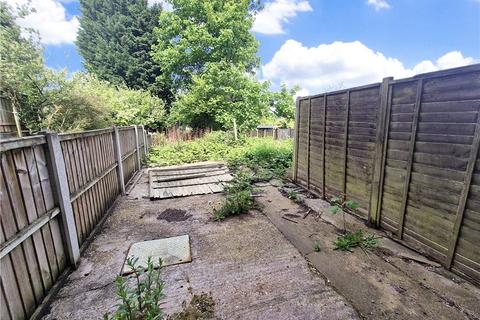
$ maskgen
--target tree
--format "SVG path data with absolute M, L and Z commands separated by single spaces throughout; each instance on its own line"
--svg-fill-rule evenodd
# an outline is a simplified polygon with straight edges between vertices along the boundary
M 173 12 L 162 12 L 159 21 L 159 26 L 154 30 L 157 42 L 154 46 L 153 57 L 160 65 L 162 72 L 158 79 L 165 85 L 171 85 L 178 91 L 187 90 L 191 84 L 193 76 L 204 72 L 207 64 L 214 62 L 224 62 L 236 66 L 242 66 L 247 72 L 251 71 L 257 66 L 259 61 L 256 55 L 258 47 L 258 42 L 250 31 L 253 21 L 253 15 L 256 10 L 258 2 L 249 0 L 168 0 L 173 6 Z
M 252 75 L 245 72 L 243 68 L 224 62 L 218 63 L 208 63 L 205 67 L 205 71 L 200 74 L 193 75 L 191 88 L 187 93 L 180 96 L 173 106 L 169 120 L 171 124 L 176 123 L 188 124 L 194 127 L 210 127 L 214 129 L 231 129 L 235 120 L 240 131 L 252 129 L 258 124 L 259 120 L 268 110 L 268 83 L 260 83 L 254 79 Z
M 96 74 L 101 80 L 105 80 L 117 85 L 125 84 L 128 88 L 148 90 L 165 99 L 171 99 L 170 93 L 167 87 L 156 84 L 156 79 L 160 74 L 159 65 L 151 58 L 151 49 L 156 40 L 152 32 L 158 23 L 158 18 L 161 12 L 161 6 L 157 4 L 149 6 L 147 0 L 80 0 L 81 7 L 80 28 L 77 41 L 78 48 L 85 61 L 84 65 L 88 71 Z
M 295 105 L 294 96 L 299 90 L 298 86 L 289 89 L 285 83 L 282 83 L 281 86 L 280 91 L 270 93 L 270 104 L 271 110 L 275 117 L 276 117 L 276 121 L 279 126 L 285 128 L 289 127 L 293 124 L 295 116 Z

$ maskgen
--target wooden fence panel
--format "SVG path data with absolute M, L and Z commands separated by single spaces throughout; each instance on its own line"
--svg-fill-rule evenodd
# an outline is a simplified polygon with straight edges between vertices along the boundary
M 360 206 L 358 212 L 363 218 L 367 218 L 370 205 L 369 200 L 371 196 L 372 181 L 374 165 L 376 129 L 377 123 L 377 115 L 379 114 L 380 100 L 379 91 L 381 85 L 375 85 L 372 87 L 356 90 L 350 90 L 348 128 L 348 135 L 346 155 L 346 171 L 344 191 L 346 198 L 356 201 Z
M 47 158 L 45 151 L 45 143 L 38 145 L 34 145 L 2 151 L 1 156 L 0 185 L 1 221 L 1 234 L 0 238 L 1 256 L 1 280 L 5 298 L 2 302 L 2 308 L 5 308 L 9 318 L 28 318 L 39 305 L 66 266 L 66 260 L 59 223 L 58 211 L 54 203 L 51 183 L 48 175 Z
M 61 176 L 51 157 L 54 144 L 51 135 L 8 140 L 0 142 L 0 225 L 0 295 L 2 307 L 1 314 L 2 319 L 26 319 L 36 312 L 54 285 L 70 263 L 75 263 L 75 259 L 70 260 L 66 249 L 71 249 L 64 230 L 67 208 L 64 204 L 69 202 L 68 195 L 62 203 L 59 195 L 57 178 Z M 87 239 L 121 192 L 117 171 L 118 164 L 115 154 L 113 140 L 114 129 L 104 129 L 71 134 L 59 134 L 58 155 L 65 165 L 66 185 L 62 190 L 66 190 L 69 195 L 73 213 L 72 222 L 73 241 L 77 241 L 80 245 L 85 244 Z M 123 163 L 127 164 L 129 178 L 138 170 L 137 149 L 135 142 L 135 127 L 125 127 L 120 131 L 123 135 L 122 145 Z M 139 151 L 145 155 L 143 133 L 143 129 L 139 127 Z
M 135 142 L 135 127 L 119 127 L 120 145 L 122 153 L 122 157 L 124 177 L 125 185 L 132 178 L 137 169 L 136 143 Z
M 60 135 L 63 157 L 64 155 L 67 177 L 69 182 L 70 194 L 79 244 L 81 245 L 90 234 L 106 211 L 112 204 L 119 192 L 119 185 L 115 170 L 117 165 L 115 159 L 113 147 L 112 129 L 99 131 L 96 135 L 67 134 Z
M 309 151 L 310 155 L 309 159 L 310 177 L 310 188 L 319 194 L 323 194 L 323 175 L 324 171 L 323 154 L 322 150 L 324 143 L 324 97 L 322 96 L 311 99 L 310 126 L 310 149 Z
M 14 115 L 12 106 L 9 100 L 3 97 L 0 97 L 0 139 L 4 139 L 13 137 L 17 136 L 17 129 Z
M 298 117 L 299 115 L 298 126 L 299 124 L 298 133 L 298 153 L 296 159 L 296 167 L 297 181 L 301 184 L 306 186 L 308 182 L 308 173 L 307 175 L 308 167 L 307 157 L 308 153 L 307 149 L 308 143 L 308 121 L 309 107 L 308 100 L 300 100 L 299 112 Z
M 480 282 L 480 170 L 478 151 L 480 139 L 480 65 L 466 67 L 419 75 L 412 78 L 397 80 L 386 78 L 382 84 L 376 84 L 301 98 L 297 104 L 297 128 L 299 133 L 295 146 L 296 164 L 294 178 L 298 183 L 323 196 L 339 196 L 356 201 L 360 206 L 358 213 L 364 218 L 392 232 L 397 238 L 429 255 L 455 271 L 469 276 L 475 281 Z M 323 105 L 327 106 L 322 119 Z

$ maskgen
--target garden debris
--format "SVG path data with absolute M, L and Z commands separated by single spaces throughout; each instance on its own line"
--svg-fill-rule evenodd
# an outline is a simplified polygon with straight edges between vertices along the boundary
M 228 169 L 223 163 L 217 162 L 202 162 L 193 164 L 152 169 L 149 170 L 149 195 L 151 199 L 161 199 L 194 195 L 222 192 L 224 189 L 224 183 L 232 180 L 233 178 Z
M 298 223 L 298 222 L 289 218 L 284 215 L 281 217 L 286 220 L 294 223 Z

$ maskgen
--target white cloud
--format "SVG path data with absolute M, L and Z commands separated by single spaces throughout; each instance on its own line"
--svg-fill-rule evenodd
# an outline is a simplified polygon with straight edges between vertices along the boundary
M 17 23 L 21 26 L 27 28 L 32 28 L 38 30 L 41 38 L 41 43 L 47 45 L 70 44 L 74 42 L 76 38 L 79 26 L 79 22 L 76 16 L 68 17 L 65 9 L 60 2 L 53 0 L 32 0 L 30 3 L 30 7 L 36 10 L 25 17 L 17 19 Z M 14 8 L 18 5 L 24 5 L 30 2 L 27 0 L 7 0 L 7 3 Z
M 276 34 L 281 34 L 285 33 L 283 26 L 284 24 L 289 22 L 289 19 L 296 16 L 298 12 L 307 12 L 313 10 L 308 1 L 306 0 L 273 0 L 265 5 L 265 6 L 257 15 L 253 24 L 252 31 L 259 33 L 271 35 Z
M 367 4 L 374 7 L 376 11 L 383 10 L 381 9 L 386 9 L 390 8 L 390 7 L 389 3 L 385 0 L 367 0 Z
M 289 86 L 298 85 L 304 89 L 303 93 L 318 93 L 338 89 L 378 82 L 384 77 L 391 76 L 398 78 L 409 77 L 419 73 L 434 71 L 471 64 L 475 62 L 472 57 L 464 57 L 460 51 L 449 52 L 439 58 L 434 62 L 427 60 L 420 62 L 411 69 L 405 67 L 401 61 L 395 58 L 387 57 L 380 52 L 376 52 L 358 41 L 350 42 L 334 42 L 330 44 L 322 44 L 316 47 L 308 47 L 295 40 L 287 40 L 268 63 L 262 66 L 262 79 L 271 81 L 275 85 L 285 82 Z
M 153 6 L 151 5 L 159 3 L 162 7 L 164 11 L 170 12 L 174 9 L 173 8 L 171 4 L 165 0 L 147 0 L 149 6 Z

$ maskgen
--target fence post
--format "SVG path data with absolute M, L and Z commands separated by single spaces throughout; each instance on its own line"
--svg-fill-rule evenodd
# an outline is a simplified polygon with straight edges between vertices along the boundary
M 344 161 L 343 165 L 344 169 L 343 183 L 342 181 L 343 187 L 343 195 L 342 195 L 345 202 L 347 195 L 347 175 L 348 149 L 348 145 L 349 123 L 350 101 L 350 90 L 347 90 L 346 114 L 345 117 L 344 139 L 344 144 L 345 148 L 344 153 Z
M 379 225 L 381 200 L 383 187 L 383 177 L 385 168 L 385 160 L 387 144 L 391 102 L 390 101 L 390 94 L 389 86 L 394 77 L 388 77 L 383 79 L 380 89 L 380 106 L 379 115 L 377 119 L 376 144 L 374 159 L 374 164 L 372 182 L 370 203 L 369 204 L 369 220 L 371 224 L 378 227 Z
M 64 160 L 59 138 L 57 133 L 46 133 L 46 138 L 48 146 L 51 173 L 53 177 L 54 195 L 61 212 L 61 220 L 63 233 L 69 261 L 71 265 L 75 268 L 77 267 L 80 256 L 78 238 L 72 206 L 70 200 L 70 194 Z
M 113 141 L 115 157 L 117 164 L 117 176 L 122 196 L 123 195 L 125 194 L 125 189 L 124 176 L 123 169 L 122 154 L 119 136 L 119 131 L 117 127 L 114 127 L 113 136 Z
M 143 124 L 142 127 L 142 137 L 144 149 L 144 154 L 146 158 L 148 152 L 147 145 L 146 136 L 146 132 Z
M 326 145 L 326 129 L 327 99 L 327 94 L 324 94 L 323 97 L 323 108 L 322 117 L 323 121 L 322 136 L 322 193 L 321 197 L 324 201 L 326 196 L 325 187 L 326 185 L 325 180 L 326 172 L 325 157 L 326 151 L 325 153 L 326 148 L 325 143 Z
M 139 145 L 138 132 L 138 126 L 136 125 L 134 126 L 135 130 L 135 142 L 136 146 L 137 164 L 137 169 L 140 170 L 141 168 L 141 161 Z
M 311 134 L 311 98 L 309 98 L 308 111 L 308 117 L 307 130 L 308 134 L 307 143 L 307 189 L 310 190 L 310 154 Z
M 298 147 L 299 141 L 299 117 L 300 109 L 299 111 L 300 101 L 300 97 L 297 97 L 296 101 L 295 118 L 295 126 L 294 147 L 294 153 L 293 158 L 292 175 L 293 181 L 295 181 L 296 183 L 297 177 L 298 157 L 298 151 L 299 145 Z M 258 135 L 258 128 L 257 130 L 257 137 Z

